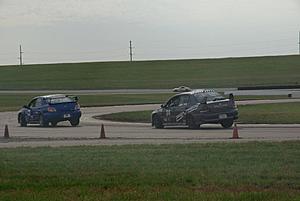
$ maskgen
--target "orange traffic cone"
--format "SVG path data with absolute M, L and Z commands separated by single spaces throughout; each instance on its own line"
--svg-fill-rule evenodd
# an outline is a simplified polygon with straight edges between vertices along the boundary
M 101 126 L 100 139 L 105 139 L 106 138 L 105 134 L 104 125 L 102 124 Z
M 237 125 L 238 124 L 234 123 L 233 134 L 232 139 L 239 139 L 238 130 Z
M 7 124 L 5 125 L 4 138 L 9 138 L 9 134 L 8 125 Z

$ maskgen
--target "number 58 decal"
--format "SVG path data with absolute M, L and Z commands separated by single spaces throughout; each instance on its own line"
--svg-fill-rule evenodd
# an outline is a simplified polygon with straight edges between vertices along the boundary
M 166 115 L 167 117 L 171 115 L 171 111 L 170 110 L 166 110 Z

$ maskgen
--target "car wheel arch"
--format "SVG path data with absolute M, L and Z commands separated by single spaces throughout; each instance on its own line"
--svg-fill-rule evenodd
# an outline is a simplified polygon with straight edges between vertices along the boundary
M 23 114 L 19 113 L 18 114 L 18 123 L 20 123 L 21 115 Z
M 195 116 L 191 114 L 188 114 L 186 117 L 186 125 L 190 128 L 192 129 L 199 128 L 200 124 L 201 123 L 197 123 L 196 120 Z
M 152 116 L 152 125 L 156 128 L 164 128 L 163 121 L 162 122 L 162 117 L 160 115 L 156 114 Z

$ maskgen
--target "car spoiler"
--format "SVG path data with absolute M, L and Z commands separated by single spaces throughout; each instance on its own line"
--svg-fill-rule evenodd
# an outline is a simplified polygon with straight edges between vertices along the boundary
M 77 96 L 72 95 L 68 95 L 65 97 L 68 97 L 72 99 L 76 102 L 78 102 L 78 100 L 79 100 Z

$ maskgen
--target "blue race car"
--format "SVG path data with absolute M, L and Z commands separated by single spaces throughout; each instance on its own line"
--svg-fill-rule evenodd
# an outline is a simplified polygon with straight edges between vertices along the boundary
M 73 127 L 79 125 L 81 115 L 80 106 L 78 103 L 78 98 L 74 96 L 70 96 L 61 94 L 55 94 L 51 95 L 39 96 L 34 98 L 30 101 L 28 105 L 24 105 L 22 109 L 18 112 L 18 122 L 21 127 L 25 127 L 29 124 L 38 124 L 43 127 L 49 126 L 49 123 L 51 123 L 51 126 L 56 126 L 58 122 L 65 121 L 69 121 Z

